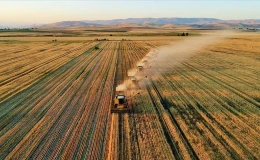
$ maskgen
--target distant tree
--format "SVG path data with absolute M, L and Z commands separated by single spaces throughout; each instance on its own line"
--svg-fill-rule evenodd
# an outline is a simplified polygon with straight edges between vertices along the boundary
M 179 36 L 179 35 L 180 34 L 176 35 Z
M 186 37 L 187 36 L 190 34 L 186 33 Z
M 97 46 L 95 46 L 95 49 L 98 50 L 100 48 Z
M 110 36 L 113 36 L 111 33 Z
M 181 35 L 181 36 L 185 36 L 185 35 L 184 31 Z

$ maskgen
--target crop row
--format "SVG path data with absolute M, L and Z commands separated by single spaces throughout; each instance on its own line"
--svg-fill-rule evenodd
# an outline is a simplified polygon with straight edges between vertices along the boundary
M 28 51 L 22 52 L 18 54 L 17 53 L 13 54 L 7 52 L 3 58 L 2 66 L 0 70 L 1 79 L 0 80 L 0 90 L 1 88 L 0 97 L 0 102 L 4 101 L 9 97 L 15 94 L 34 83 L 40 79 L 64 64 L 73 58 L 80 55 L 83 51 L 89 48 L 93 47 L 94 43 L 88 44 L 78 44 L 68 45 L 67 51 L 63 52 L 59 50 L 55 51 L 51 51 L 51 49 L 47 49 L 43 52 L 38 52 L 39 48 L 49 48 L 54 47 L 49 45 L 43 46 L 39 46 Z M 49 54 L 50 51 L 53 54 Z M 13 57 L 8 59 L 7 57 Z
M 116 159 L 114 158 L 123 159 L 131 159 L 131 157 L 133 157 L 138 158 L 139 156 L 138 149 L 132 147 L 135 147 L 136 141 L 132 141 L 133 136 L 131 136 L 130 132 L 132 132 L 131 127 L 134 125 L 130 125 L 133 123 L 131 116 L 130 118 L 128 114 L 112 114 L 111 118 L 112 120 L 110 137 L 109 150 L 108 158 L 111 159 Z M 134 41 L 126 42 L 123 41 L 119 43 L 118 50 L 118 54 L 115 81 L 115 86 L 116 86 L 124 82 L 124 80 L 127 80 L 127 70 L 135 67 L 135 63 L 143 58 L 151 49 L 151 47 L 147 46 L 146 43 L 142 42 L 136 42 Z
M 94 43 L 56 44 L 49 43 L 32 49 L 28 43 L 24 50 L 18 51 L 16 56 L 11 54 L 20 47 L 14 47 L 6 61 L 6 65 L 12 66 L 10 70 L 2 69 L 1 83 L 1 87 L 11 84 L 11 89 L 13 93 L 3 97 L 0 107 L 1 112 L 0 117 L 1 122 L 0 125 L 0 159 L 8 158 L 13 159 L 23 158 L 40 159 L 50 158 L 51 159 L 102 159 L 115 152 L 109 146 L 117 148 L 116 152 L 120 151 L 122 145 L 130 154 L 130 135 L 126 133 L 130 130 L 130 124 L 127 115 L 122 116 L 123 121 L 120 125 L 123 135 L 118 137 L 118 133 L 113 133 L 122 143 L 121 147 L 119 144 L 111 145 L 111 132 L 118 131 L 111 128 L 111 120 L 110 109 L 114 95 L 115 83 L 115 76 L 118 76 L 119 72 L 126 76 L 127 70 L 120 70 L 119 67 L 128 68 L 133 66 L 125 63 L 128 60 L 136 62 L 151 49 L 143 43 L 139 42 L 102 42 L 98 44 Z M 17 79 L 25 79 L 18 85 L 14 85 Z M 115 117 L 113 122 L 115 127 L 119 127 L 119 124 Z M 24 82 L 31 73 L 31 81 Z M 16 66 L 21 64 L 25 65 L 20 70 Z M 98 50 L 94 49 L 96 45 L 100 46 Z M 39 59 L 33 63 L 34 58 Z M 122 128 L 127 128 L 126 131 Z M 26 59 L 28 56 L 30 60 Z
M 217 78 L 216 74 L 222 74 L 217 71 L 213 72 L 211 68 L 209 73 L 206 69 L 206 71 L 202 71 L 205 65 L 201 63 L 196 63 L 196 68 L 192 65 L 186 62 L 182 62 L 183 66 L 173 66 L 171 72 L 168 71 L 163 78 L 156 78 L 156 82 L 152 82 L 152 88 L 156 91 L 161 103 L 172 118 L 172 123 L 180 123 L 181 128 L 178 128 L 180 133 L 185 123 L 189 129 L 183 132 L 190 138 L 189 130 L 191 130 L 196 135 L 201 134 L 206 136 L 200 138 L 196 143 L 205 141 L 203 146 L 210 145 L 201 152 L 194 146 L 195 140 L 190 139 L 192 146 L 200 158 L 204 157 L 200 153 L 213 153 L 215 157 L 224 157 L 231 156 L 231 158 L 251 158 L 257 158 L 256 150 L 258 146 L 258 125 L 256 125 L 259 117 L 255 113 L 258 109 L 255 107 L 260 106 L 252 98 L 237 88 L 237 87 L 233 82 L 232 87 L 228 84 Z M 241 108 L 234 98 L 230 99 L 217 90 L 217 86 L 229 92 L 230 92 L 233 97 L 233 94 L 247 101 L 241 101 L 245 104 L 243 105 L 252 108 Z M 239 122 L 239 125 L 229 125 L 227 120 L 231 117 L 231 121 L 236 121 L 234 124 Z M 241 83 L 241 80 L 234 75 L 230 76 L 235 80 Z M 226 116 L 225 121 L 219 119 L 222 114 Z M 246 147 L 249 143 L 254 145 L 250 149 Z M 236 127 L 237 132 L 232 132 L 232 127 Z M 246 138 L 240 138 L 243 131 Z M 249 118 L 251 123 L 245 123 Z M 179 117 L 175 122 L 174 117 Z M 165 93 L 165 95 L 161 97 L 161 93 Z M 212 152 L 208 152 L 210 148 L 212 148 Z M 254 90 L 256 88 L 252 87 L 250 89 Z M 208 154 L 208 158 L 212 156 Z M 214 85 L 208 85 L 209 83 Z M 254 122 L 251 120 L 257 120 Z

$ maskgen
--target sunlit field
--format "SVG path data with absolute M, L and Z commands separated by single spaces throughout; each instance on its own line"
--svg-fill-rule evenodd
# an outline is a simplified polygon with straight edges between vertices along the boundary
M 98 34 L 98 36 L 42 37 L 41 33 L 30 33 L 26 36 L 18 36 L 25 33 L 0 33 L 0 153 L 0 159 L 260 159 L 260 82 L 260 32 L 234 32 L 215 41 L 205 43 L 199 47 L 194 46 L 190 49 L 193 43 L 184 43 L 190 39 L 195 39 L 194 43 L 206 36 L 219 37 L 219 32 L 213 31 L 189 30 L 161 31 L 154 30 L 135 30 L 131 32 L 109 32 L 91 31 L 85 32 L 76 30 L 66 32 L 66 34 L 77 32 L 81 34 Z M 137 89 L 124 89 L 128 100 L 129 113 L 111 113 L 117 86 L 129 81 L 128 72 L 133 69 L 138 75 L 147 76 L 136 83 Z M 139 72 L 136 66 L 145 59 L 148 61 L 143 70 Z M 167 35 L 173 33 L 189 32 L 190 36 Z M 171 46 L 170 50 L 166 52 L 161 48 Z M 181 51 L 178 44 L 183 46 Z M 166 35 L 153 35 L 158 33 Z M 137 91 L 141 93 L 134 96 Z

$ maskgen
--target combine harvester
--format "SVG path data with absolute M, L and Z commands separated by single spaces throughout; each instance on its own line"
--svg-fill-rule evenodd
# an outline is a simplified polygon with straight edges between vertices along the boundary
M 128 101 L 141 93 L 141 91 L 138 91 L 135 93 L 129 98 L 127 98 L 125 93 L 126 93 L 127 89 L 128 91 L 135 90 L 141 90 L 141 87 L 139 86 L 139 82 L 144 79 L 148 77 L 146 76 L 142 77 L 144 78 L 138 79 L 133 75 L 128 75 L 129 79 L 129 83 L 127 87 L 128 88 L 123 89 L 118 87 L 116 89 L 116 94 L 114 100 L 114 104 L 111 108 L 111 113 L 125 113 L 130 112 L 130 108 L 128 102 Z M 137 72 L 143 72 L 144 70 L 144 69 L 143 65 L 137 65 Z M 149 61 L 145 60 L 144 59 L 143 63 L 147 63 Z
M 135 97 L 135 96 L 140 94 L 140 92 L 135 93 L 134 95 L 127 99 L 125 93 L 125 91 L 123 90 L 116 90 L 116 94 L 114 100 L 114 104 L 111 109 L 111 113 L 123 113 L 130 112 L 130 108 L 128 104 L 128 102 L 131 98 Z

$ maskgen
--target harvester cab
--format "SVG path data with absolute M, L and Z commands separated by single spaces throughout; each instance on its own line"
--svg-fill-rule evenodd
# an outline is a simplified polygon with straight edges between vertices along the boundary
M 116 90 L 116 94 L 114 100 L 114 104 L 111 109 L 111 113 L 129 112 L 130 109 L 129 108 L 127 104 L 127 100 L 125 94 L 124 95 L 124 90 Z
M 116 95 L 115 98 L 115 108 L 120 108 L 118 109 L 122 108 L 125 108 L 126 106 L 126 96 L 124 95 Z

